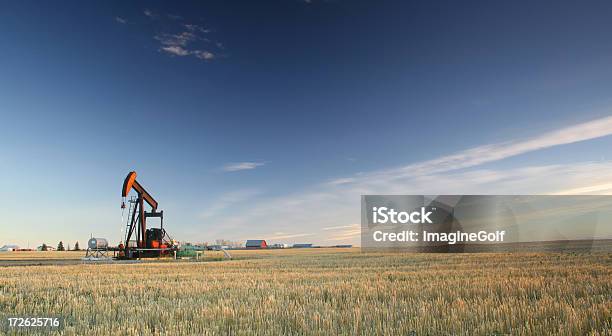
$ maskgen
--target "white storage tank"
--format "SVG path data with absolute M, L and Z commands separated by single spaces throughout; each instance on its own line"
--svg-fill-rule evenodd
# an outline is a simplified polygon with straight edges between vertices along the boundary
M 108 248 L 108 242 L 106 239 L 102 238 L 90 238 L 88 242 L 88 248 L 91 249 L 103 249 Z

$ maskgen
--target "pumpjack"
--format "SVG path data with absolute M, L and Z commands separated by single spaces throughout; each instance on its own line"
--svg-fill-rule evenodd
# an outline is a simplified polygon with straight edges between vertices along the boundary
M 172 252 L 177 250 L 177 246 L 165 230 L 163 224 L 163 210 L 158 212 L 158 203 L 145 189 L 136 179 L 137 175 L 135 171 L 131 171 L 127 176 L 124 181 L 122 189 L 122 200 L 121 207 L 124 211 L 126 207 L 126 199 L 132 189 L 138 195 L 128 200 L 129 205 L 125 236 L 124 242 L 119 245 L 119 253 L 118 258 L 127 259 L 169 256 Z M 160 228 L 147 228 L 147 218 L 160 218 Z M 145 202 L 151 210 L 145 211 Z M 135 235 L 135 240 L 131 240 L 133 235 Z

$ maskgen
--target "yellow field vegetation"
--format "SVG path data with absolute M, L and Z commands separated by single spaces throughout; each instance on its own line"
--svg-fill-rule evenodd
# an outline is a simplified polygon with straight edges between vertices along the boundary
M 0 261 L 5 260 L 13 260 L 32 259 L 30 260 L 39 259 L 79 259 L 85 255 L 85 251 L 16 251 L 14 252 L 0 252 Z
M 551 335 L 610 335 L 612 328 L 612 255 L 608 253 L 518 254 L 428 254 L 360 253 L 355 249 L 294 249 L 270 251 L 231 251 L 236 259 L 227 261 L 101 265 L 21 266 L 0 267 L 0 316 L 61 316 L 66 318 L 66 326 L 55 334 L 76 335 L 346 335 Z

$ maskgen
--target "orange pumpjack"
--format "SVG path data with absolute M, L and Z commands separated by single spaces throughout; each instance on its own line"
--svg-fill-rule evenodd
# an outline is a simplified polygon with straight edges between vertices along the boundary
M 131 171 L 127 176 L 124 181 L 122 189 L 122 199 L 121 208 L 126 209 L 125 199 L 133 188 L 138 195 L 129 200 L 130 206 L 128 212 L 128 219 L 125 239 L 123 243 L 119 245 L 119 258 L 131 259 L 135 258 L 158 257 L 169 255 L 171 251 L 177 250 L 163 226 L 163 211 L 157 211 L 158 203 L 144 188 L 136 179 L 137 175 L 135 171 Z M 160 218 L 160 228 L 147 228 L 147 218 Z M 136 236 L 135 244 L 130 244 L 132 236 L 135 232 Z M 151 211 L 145 211 L 145 201 L 151 209 Z

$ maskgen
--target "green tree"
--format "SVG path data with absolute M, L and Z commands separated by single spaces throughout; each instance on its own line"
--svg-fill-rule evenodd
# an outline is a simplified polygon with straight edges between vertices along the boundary
M 65 251 L 65 249 L 63 245 L 63 243 L 64 242 L 60 241 L 57 247 L 57 250 L 60 251 Z
M 44 243 L 43 243 L 41 247 L 41 251 L 47 251 L 48 249 L 47 245 Z
M 74 246 L 74 250 L 77 251 L 81 250 L 80 249 L 78 241 L 77 241 Z

